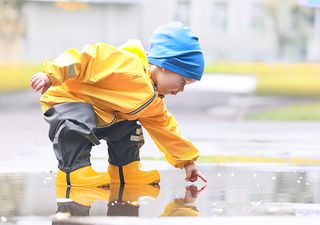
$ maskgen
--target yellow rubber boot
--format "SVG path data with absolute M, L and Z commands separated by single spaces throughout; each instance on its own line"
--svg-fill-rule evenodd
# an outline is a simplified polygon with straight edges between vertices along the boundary
M 94 169 L 90 166 L 86 166 L 73 171 L 68 175 L 68 174 L 59 169 L 57 174 L 56 181 L 56 186 L 63 186 L 82 187 L 86 186 L 93 187 L 108 186 L 110 183 L 110 178 L 108 173 L 106 172 L 99 172 L 99 173 L 93 170 Z
M 115 166 L 111 164 L 109 164 L 108 168 L 108 172 L 110 176 L 110 183 L 117 184 L 121 183 L 130 184 L 134 184 L 138 185 L 145 184 L 155 184 L 159 183 L 160 179 L 160 174 L 157 170 L 145 171 L 141 169 L 141 166 L 139 161 L 135 161 L 123 166 Z
M 63 199 L 69 199 L 72 201 L 84 206 L 91 206 L 95 200 L 103 200 L 107 201 L 109 199 L 110 195 L 110 190 L 108 189 L 104 189 L 96 187 L 62 187 L 56 186 L 56 195 L 57 201 L 59 201 Z

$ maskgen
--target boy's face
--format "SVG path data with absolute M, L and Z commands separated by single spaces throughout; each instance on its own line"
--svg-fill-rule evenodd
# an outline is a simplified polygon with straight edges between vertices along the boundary
M 160 95 L 164 95 L 163 96 L 171 94 L 171 95 L 175 95 L 180 92 L 183 92 L 186 84 L 190 84 L 196 82 L 193 79 L 184 77 L 168 70 L 161 69 L 158 73 L 158 78 L 155 84 Z

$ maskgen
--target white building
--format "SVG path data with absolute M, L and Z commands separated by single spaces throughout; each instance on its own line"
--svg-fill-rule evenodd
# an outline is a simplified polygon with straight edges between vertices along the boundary
M 75 10 L 67 10 L 57 5 L 57 1 L 51 0 L 25 0 L 24 13 L 26 24 L 26 31 L 23 52 L 23 58 L 29 60 L 41 60 L 54 57 L 66 49 L 73 47 L 80 48 L 87 43 L 106 42 L 116 45 L 120 45 L 130 38 L 139 38 L 147 48 L 148 40 L 153 30 L 158 26 L 173 20 L 179 20 L 192 27 L 193 31 L 200 37 L 200 41 L 208 61 L 223 60 L 275 60 L 277 49 L 275 36 L 268 22 L 265 11 L 262 5 L 262 0 L 89 0 L 85 1 L 86 7 Z

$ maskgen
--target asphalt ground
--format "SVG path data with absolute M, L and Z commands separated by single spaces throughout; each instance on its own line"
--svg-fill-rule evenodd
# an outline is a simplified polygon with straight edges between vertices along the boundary
M 201 156 L 214 157 L 215 162 L 272 163 L 307 165 L 320 165 L 320 141 L 319 136 L 320 122 L 283 122 L 261 121 L 250 121 L 242 120 L 237 117 L 217 117 L 211 114 L 209 110 L 189 106 L 189 110 L 175 106 L 174 102 L 170 98 L 169 109 L 178 121 L 182 135 L 192 140 L 199 150 Z M 40 95 L 31 91 L 0 94 L 0 115 L 2 150 L 0 154 L 0 171 L 43 171 L 56 170 L 56 161 L 52 149 L 51 143 L 47 135 L 49 127 L 43 119 L 41 110 L 38 101 Z M 141 150 L 141 157 L 158 159 L 163 156 L 145 131 L 145 144 Z M 92 158 L 98 162 L 107 162 L 107 147 L 105 142 L 93 148 Z
M 54 177 L 57 167 L 51 144 L 47 136 L 48 126 L 43 119 L 38 100 L 40 95 L 30 91 L 0 94 L 0 115 L 1 133 L 0 170 L 2 185 L 0 224 L 50 224 L 54 221 L 64 224 L 177 224 L 232 224 L 236 223 L 255 224 L 318 224 L 318 217 L 320 212 L 318 191 L 319 187 L 320 142 L 319 137 L 320 122 L 291 122 L 247 121 L 238 116 L 218 116 L 211 113 L 210 108 L 230 97 L 230 93 L 212 93 L 200 92 L 188 93 L 192 96 L 197 95 L 207 97 L 198 97 L 198 101 L 187 101 L 183 103 L 179 100 L 168 99 L 168 108 L 179 122 L 182 134 L 194 142 L 199 149 L 201 157 L 211 157 L 212 163 L 200 163 L 200 168 L 210 179 L 210 183 L 200 196 L 199 211 L 206 212 L 203 217 L 191 218 L 176 218 L 122 217 L 111 217 L 100 216 L 61 218 L 61 214 L 55 214 L 56 210 Z M 163 160 L 145 160 L 150 158 L 157 159 L 163 157 L 145 131 L 146 144 L 141 148 L 142 163 L 145 168 L 159 169 L 162 175 L 161 191 L 167 194 L 159 200 L 164 207 L 171 197 L 184 195 L 184 186 L 191 185 L 183 182 L 183 171 L 175 169 Z M 107 166 L 107 145 L 103 143 L 93 148 L 92 155 L 93 167 L 99 171 L 105 171 Z M 146 216 L 164 209 L 154 206 L 149 208 L 150 212 L 144 211 Z M 252 181 L 259 173 L 264 173 L 260 184 Z M 3 214 L 7 202 L 10 214 Z M 251 184 L 262 186 L 262 191 L 255 192 L 257 187 Z M 41 198 L 45 198 L 39 206 L 36 201 Z M 49 205 L 49 212 L 41 213 Z M 198 182 L 196 186 L 201 188 L 203 184 Z M 182 183 L 175 182 L 180 176 Z M 193 107 L 196 103 L 200 107 Z M 50 197 L 47 202 L 45 196 Z M 244 94 L 235 94 L 239 97 Z

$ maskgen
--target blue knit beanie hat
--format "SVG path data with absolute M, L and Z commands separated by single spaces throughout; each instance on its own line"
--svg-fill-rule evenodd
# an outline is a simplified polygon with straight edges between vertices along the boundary
M 193 34 L 190 28 L 185 26 L 180 22 L 171 22 L 157 28 L 153 33 L 150 40 L 150 46 L 148 58 L 149 63 L 171 71 L 185 77 L 190 78 L 197 80 L 200 80 L 202 76 L 204 68 L 204 59 L 203 54 L 198 41 L 198 37 Z

